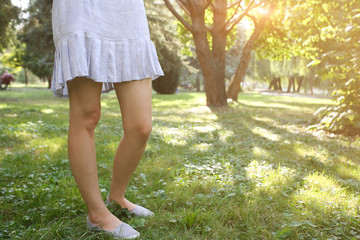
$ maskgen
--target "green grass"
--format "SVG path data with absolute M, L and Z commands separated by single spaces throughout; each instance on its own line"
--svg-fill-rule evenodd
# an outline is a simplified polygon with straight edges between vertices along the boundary
M 360 239 L 359 199 L 360 183 L 360 139 L 307 130 L 308 126 L 316 121 L 312 115 L 317 108 L 331 102 L 327 99 L 262 95 L 258 93 L 243 93 L 239 95 L 239 103 L 233 104 L 226 110 L 211 111 L 205 105 L 204 93 L 182 93 L 175 95 L 153 95 L 153 130 L 141 163 L 133 175 L 127 194 L 129 199 L 154 211 L 157 216 L 145 222 L 122 213 L 120 219 L 135 226 L 144 239 Z M 85 225 L 86 209 L 71 174 L 67 157 L 68 100 L 55 98 L 47 89 L 14 86 L 11 91 L 0 91 L 0 239 L 112 239 L 107 235 L 87 231 Z M 102 118 L 96 130 L 97 153 L 100 188 L 104 199 L 108 192 L 114 152 L 122 133 L 121 117 L 114 92 L 102 96 Z

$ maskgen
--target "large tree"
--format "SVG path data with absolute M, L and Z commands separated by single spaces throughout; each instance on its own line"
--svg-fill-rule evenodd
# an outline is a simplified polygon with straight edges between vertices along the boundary
M 193 36 L 196 52 L 204 78 L 204 82 L 208 106 L 227 106 L 227 98 L 225 88 L 225 62 L 227 39 L 228 35 L 232 32 L 238 23 L 246 17 L 256 18 L 256 15 L 251 14 L 252 10 L 260 7 L 269 8 L 269 14 L 273 8 L 275 0 L 235 0 L 231 1 L 221 0 L 175 0 L 180 8 L 183 10 L 184 14 L 179 13 L 177 9 L 170 0 L 164 0 L 165 4 L 173 14 Z M 258 25 L 262 25 L 266 23 L 267 18 L 260 18 Z M 249 62 L 250 58 L 246 56 L 243 60 Z M 258 31 L 253 38 L 263 29 L 258 27 Z M 248 46 L 251 48 L 253 44 L 249 43 Z M 237 85 L 234 82 L 233 86 Z
M 55 47 L 53 43 L 52 26 L 51 16 L 52 4 L 53 0 L 32 0 L 28 9 L 29 17 L 23 29 L 23 32 L 20 37 L 21 41 L 26 44 L 25 54 L 23 59 L 25 67 L 29 69 L 40 78 L 48 81 L 48 87 L 51 88 L 51 81 L 53 66 L 53 58 L 55 50 Z
M 17 7 L 12 5 L 11 0 L 1 0 L 0 9 L 0 52 L 10 43 L 12 38 L 14 38 L 14 35 L 12 29 L 13 29 L 15 24 L 18 19 L 20 11 L 20 8 Z

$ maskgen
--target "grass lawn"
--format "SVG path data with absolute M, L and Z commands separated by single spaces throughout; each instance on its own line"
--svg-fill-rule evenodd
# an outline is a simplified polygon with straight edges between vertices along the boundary
M 212 112 L 205 105 L 204 93 L 181 93 L 176 95 L 153 95 L 153 130 L 142 160 L 133 176 L 127 192 L 127 198 L 154 211 L 157 216 L 148 220 L 133 217 L 117 209 L 111 209 L 119 214 L 121 219 L 135 227 L 141 234 L 141 239 L 352 239 L 360 239 L 359 197 L 360 185 L 360 138 L 340 136 L 307 130 L 308 126 L 315 122 L 313 114 L 317 108 L 331 102 L 327 99 L 263 95 L 256 93 L 243 93 L 239 95 L 239 103 L 233 104 L 226 110 Z M 67 153 L 68 100 L 55 98 L 47 89 L 30 87 L 26 88 L 13 86 L 11 91 L 0 91 L 0 239 L 112 239 L 104 234 L 87 231 L 85 224 L 86 209 L 71 174 Z M 122 134 L 121 116 L 114 92 L 102 96 L 102 118 L 96 130 L 96 143 L 100 189 L 104 200 L 108 193 L 114 152 Z

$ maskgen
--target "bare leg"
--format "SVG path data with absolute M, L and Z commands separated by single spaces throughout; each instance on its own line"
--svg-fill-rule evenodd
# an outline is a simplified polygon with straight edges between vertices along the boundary
M 89 219 L 91 222 L 107 230 L 113 230 L 122 222 L 108 211 L 104 203 L 99 190 L 96 159 L 94 130 L 100 118 L 101 111 L 100 98 L 102 83 L 98 83 L 86 78 L 77 78 L 68 83 L 70 108 L 69 128 L 68 139 L 68 148 L 69 156 L 72 172 L 79 189 L 88 209 Z
M 127 208 L 131 211 L 136 206 L 125 198 L 125 191 L 126 189 L 132 174 L 137 166 L 145 149 L 147 141 L 152 129 L 152 86 L 151 79 L 144 79 L 123 83 L 115 84 L 115 88 L 122 114 L 124 134 L 119 144 L 115 155 L 109 199 L 111 201 L 115 201 L 120 204 L 123 208 Z

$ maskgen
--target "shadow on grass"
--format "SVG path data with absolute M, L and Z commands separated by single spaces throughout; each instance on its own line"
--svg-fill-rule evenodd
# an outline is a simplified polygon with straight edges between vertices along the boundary
M 154 128 L 142 161 L 133 176 L 127 195 L 129 199 L 156 211 L 156 217 L 148 221 L 148 227 L 139 228 L 144 239 L 283 239 L 287 236 L 292 239 L 330 238 L 334 236 L 345 239 L 351 236 L 351 230 L 355 232 L 358 223 L 352 209 L 346 204 L 350 195 L 359 191 L 359 181 L 353 173 L 348 174 L 338 166 L 355 167 L 348 160 L 360 155 L 359 149 L 339 140 L 316 136 L 306 130 L 311 113 L 287 110 L 301 102 L 287 103 L 282 99 L 253 95 L 240 96 L 241 104 L 219 112 L 212 112 L 202 106 L 203 96 L 198 94 L 181 94 L 173 96 L 154 95 Z M 38 142 L 29 148 L 25 148 L 27 138 L 18 141 L 22 148 L 17 155 L 8 155 L 2 162 L 2 173 L 7 172 L 2 185 L 1 222 L 11 230 L 20 229 L 16 234 L 21 237 L 59 239 L 69 237 L 76 239 L 90 238 L 92 234 L 86 232 L 84 221 L 86 211 L 70 172 L 66 154 L 66 136 L 64 130 L 51 129 L 51 125 L 65 124 L 65 117 L 44 113 L 45 103 L 39 102 L 39 110 L 30 103 L 21 109 L 20 105 L 16 108 L 20 119 L 27 119 L 26 110 L 35 109 L 30 115 L 41 117 L 48 127 L 38 124 L 39 136 L 54 140 L 47 145 L 58 143 L 57 148 L 45 147 L 40 149 Z M 114 95 L 105 95 L 103 105 L 104 115 L 97 129 L 97 147 L 100 188 L 104 196 L 108 193 L 113 153 L 122 133 L 118 104 Z M 336 179 L 348 177 L 356 182 L 345 190 L 334 181 L 326 180 L 328 176 Z M 322 104 L 307 103 L 306 110 L 315 109 Z M 281 104 L 266 108 L 268 102 Z M 97 239 L 111 239 L 100 234 Z M 11 108 L 6 108 L 6 114 L 11 114 Z M 336 195 L 339 199 L 332 199 L 332 195 Z M 54 111 L 66 114 L 64 110 Z M 37 132 L 28 128 L 29 133 Z M 66 108 L 60 104 L 59 108 Z
M 266 187 L 258 187 L 260 190 L 252 205 L 263 205 L 265 201 L 275 209 L 282 209 L 285 216 L 289 217 L 298 214 L 306 216 L 300 221 L 293 218 L 286 224 L 286 217 L 278 219 L 263 219 L 270 227 L 275 222 L 281 220 L 283 224 L 283 230 L 277 226 L 271 230 L 281 235 L 289 234 L 293 237 L 302 237 L 319 236 L 320 229 L 327 229 L 329 236 L 349 237 L 349 231 L 353 231 L 352 236 L 355 236 L 358 232 L 353 230 L 359 228 L 359 220 L 356 214 L 350 215 L 340 202 L 332 206 L 337 211 L 330 211 L 322 204 L 328 200 L 317 196 L 305 204 L 300 199 L 297 203 L 293 200 L 290 205 L 282 199 L 296 199 L 303 189 L 309 188 L 305 180 L 315 173 L 320 173 L 333 178 L 339 188 L 345 186 L 344 193 L 359 192 L 360 181 L 344 171 L 338 172 L 338 166 L 345 166 L 350 169 L 355 167 L 353 163 L 344 162 L 344 158 L 359 164 L 359 159 L 354 159 L 354 156 L 360 156 L 359 148 L 348 146 L 344 149 L 340 147 L 338 141 L 331 139 L 320 140 L 311 133 L 307 132 L 303 128 L 298 131 L 291 131 L 291 128 L 282 126 L 285 122 L 302 127 L 306 127 L 308 121 L 302 116 L 297 113 L 281 112 L 281 108 L 257 107 L 246 104 L 241 104 L 228 110 L 213 111 L 217 116 L 217 121 L 223 128 L 233 132 L 235 136 L 241 136 L 242 140 L 239 146 L 243 146 L 252 152 L 260 148 L 265 154 L 261 153 L 242 161 L 249 163 L 253 157 L 258 162 L 263 161 L 275 167 L 286 167 L 296 172 L 292 177 L 283 182 L 276 182 L 271 190 Z M 340 224 L 329 220 L 334 218 L 334 215 L 350 224 L 339 229 Z M 257 213 L 260 219 L 264 216 L 271 216 L 271 214 L 265 214 L 262 210 Z M 324 152 L 326 156 L 318 157 L 317 149 Z M 301 208 L 310 208 L 309 212 L 301 211 Z M 290 119 L 281 119 L 282 116 L 291 116 Z M 346 184 L 346 179 L 351 179 L 351 184 Z M 316 226 L 312 221 L 323 226 Z M 272 123 L 269 119 L 276 120 Z M 292 230 L 301 228 L 303 230 Z M 257 134 L 256 129 L 260 129 Z M 339 230 L 334 231 L 335 227 Z M 273 100 L 270 102 L 279 102 Z M 236 121 L 233 120 L 236 115 Z M 305 153 L 308 148 L 309 152 Z
M 327 200 L 320 196 L 316 196 L 304 205 L 300 200 L 296 201 L 300 192 L 309 187 L 308 178 L 315 178 L 319 172 L 334 179 L 334 188 L 341 188 L 348 194 L 359 191 L 359 180 L 343 171 L 339 172 L 337 166 L 355 167 L 354 165 L 343 161 L 343 159 L 352 159 L 360 154 L 359 149 L 348 145 L 345 151 L 336 139 L 323 138 L 315 136 L 303 128 L 307 126 L 309 116 L 296 112 L 281 112 L 281 108 L 254 107 L 247 104 L 242 104 L 229 110 L 222 110 L 214 112 L 217 117 L 216 123 L 220 125 L 220 129 L 229 131 L 233 134 L 224 141 L 220 139 L 218 130 L 210 130 L 202 132 L 192 130 L 191 138 L 185 139 L 185 144 L 175 144 L 171 147 L 176 147 L 176 155 L 183 155 L 184 160 L 190 160 L 194 167 L 206 164 L 208 159 L 212 157 L 221 163 L 223 155 L 233 166 L 233 175 L 243 176 L 247 174 L 254 163 L 261 167 L 268 168 L 272 171 L 291 171 L 295 172 L 281 181 L 272 183 L 271 189 L 257 187 L 263 183 L 239 177 L 240 181 L 235 180 L 234 185 L 242 183 L 249 187 L 243 194 L 248 198 L 245 205 L 251 203 L 249 212 L 241 211 L 249 218 L 238 216 L 237 220 L 244 222 L 237 225 L 239 237 L 248 237 L 252 233 L 257 232 L 255 239 L 270 238 L 278 236 L 283 237 L 287 234 L 301 238 L 324 236 L 318 230 L 327 229 L 327 236 L 337 236 L 348 237 L 348 231 L 358 228 L 358 222 L 355 215 L 351 215 L 342 207 L 341 202 L 325 207 L 320 203 Z M 161 126 L 191 126 L 195 123 L 185 118 L 188 112 L 176 116 L 180 119 L 168 117 L 164 119 L 165 115 L 157 114 L 162 120 L 157 120 L 157 124 Z M 339 228 L 339 224 L 325 219 L 333 219 L 334 215 L 350 224 L 339 231 L 334 229 Z M 190 150 L 194 144 L 206 144 L 210 150 L 197 152 Z M 267 229 L 262 229 L 253 222 L 260 222 L 267 223 Z M 165 140 L 158 145 L 164 146 L 170 140 Z M 345 179 L 353 179 L 352 184 L 347 184 Z M 301 212 L 301 208 L 308 208 L 308 211 Z M 337 211 L 328 211 L 332 207 Z M 290 116 L 285 121 L 284 116 Z M 270 218 L 276 213 L 276 218 Z M 312 207 L 310 202 L 315 200 Z M 313 103 L 308 106 L 314 108 Z M 260 133 L 255 130 L 260 128 Z M 287 122 L 289 126 L 283 125 Z M 316 227 L 315 223 L 321 225 Z M 257 208 L 258 204 L 262 209 Z M 209 192 L 199 192 L 203 194 Z M 269 214 L 264 214 L 265 210 Z

